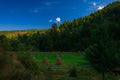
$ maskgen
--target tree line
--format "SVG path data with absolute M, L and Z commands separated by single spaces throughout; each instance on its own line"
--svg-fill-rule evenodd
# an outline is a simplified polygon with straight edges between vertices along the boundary
M 19 33 L 15 38 L 13 37 L 10 39 L 5 36 L 6 35 L 0 35 L 0 47 L 4 49 L 5 50 L 10 51 L 31 50 L 36 51 L 34 50 L 41 51 L 83 51 L 88 47 L 91 45 L 98 43 L 101 41 L 103 41 L 100 43 L 105 43 L 111 41 L 112 41 L 116 44 L 117 48 L 119 48 L 120 40 L 120 24 L 119 26 L 120 21 L 119 16 L 120 18 L 119 12 L 120 14 L 120 3 L 118 2 L 114 2 L 114 4 L 111 4 L 106 7 L 102 10 L 100 10 L 87 16 L 73 20 L 74 21 L 66 21 L 62 24 L 58 26 L 57 24 L 53 24 L 51 29 L 48 30 L 43 33 L 41 33 L 38 31 L 31 34 L 30 35 L 26 34 L 20 35 Z

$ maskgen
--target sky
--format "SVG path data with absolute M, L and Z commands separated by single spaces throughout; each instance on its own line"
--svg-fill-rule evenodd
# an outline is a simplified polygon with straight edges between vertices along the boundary
M 50 26 L 54 23 L 62 23 L 67 20 L 71 21 L 77 18 L 83 17 L 88 15 L 98 10 L 100 10 L 104 8 L 104 7 L 110 3 L 114 2 L 116 0 L 0 0 L 0 31 L 11 30 L 18 30 L 35 29 L 47 29 L 52 27 Z

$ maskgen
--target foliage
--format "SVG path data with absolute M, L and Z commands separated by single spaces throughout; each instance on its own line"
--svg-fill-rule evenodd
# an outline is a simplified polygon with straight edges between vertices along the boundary
M 103 9 L 89 15 L 81 18 L 76 19 L 72 21 L 65 21 L 62 25 L 61 23 L 59 27 L 57 24 L 53 24 L 51 29 L 41 31 L 37 30 L 20 31 L 2 32 L 4 35 L 0 35 L 0 46 L 2 46 L 5 50 L 12 51 L 18 51 L 22 50 L 33 51 L 84 51 L 87 47 L 96 43 L 99 38 L 96 38 L 100 36 L 96 34 L 98 34 L 102 30 L 106 31 L 107 36 L 105 37 L 109 36 L 112 41 L 112 39 L 119 43 L 120 39 L 120 24 L 119 26 L 120 21 L 119 16 L 120 18 L 119 12 L 120 14 L 120 2 L 118 1 L 117 1 L 110 4 Z M 18 37 L 12 37 L 8 38 L 7 34 L 9 34 L 9 32 L 11 37 L 13 33 L 14 34 Z M 104 35 L 103 33 L 102 35 Z M 120 49 L 120 46 L 119 47 Z
M 73 67 L 70 71 L 70 72 L 69 76 L 72 77 L 77 77 L 77 72 L 76 67 Z
M 102 73 L 103 77 L 104 80 L 104 73 L 108 72 L 111 73 L 111 72 L 114 73 L 114 69 L 119 68 L 120 66 L 119 64 L 118 66 L 119 63 L 116 58 L 115 56 L 116 54 L 116 50 L 113 46 L 115 45 L 111 45 L 107 46 L 107 44 L 104 44 L 104 46 L 100 44 L 95 44 L 91 46 L 86 49 L 86 56 L 88 60 L 89 60 L 91 64 L 97 71 Z
M 23 65 L 26 69 L 34 71 L 32 72 L 35 73 L 39 72 L 39 66 L 36 59 L 35 58 L 32 54 L 28 53 L 24 53 L 26 52 L 22 53 L 19 53 L 18 59 Z

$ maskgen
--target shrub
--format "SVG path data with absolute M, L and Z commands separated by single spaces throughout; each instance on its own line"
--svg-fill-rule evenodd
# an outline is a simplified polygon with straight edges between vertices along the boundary
M 76 67 L 72 67 L 74 68 L 70 69 L 70 72 L 69 77 L 77 77 L 77 72 Z
M 36 59 L 35 60 L 35 56 L 34 58 L 33 55 L 29 53 L 20 53 L 18 59 L 24 66 L 25 68 L 32 71 L 36 73 L 37 72 L 39 72 L 39 66 Z

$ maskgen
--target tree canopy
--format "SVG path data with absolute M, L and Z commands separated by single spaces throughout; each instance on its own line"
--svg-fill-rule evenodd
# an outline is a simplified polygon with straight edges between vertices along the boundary
M 43 51 L 83 51 L 91 45 L 95 44 L 101 41 L 99 40 L 103 38 L 104 38 L 102 41 L 106 42 L 110 40 L 111 40 L 115 43 L 117 47 L 115 48 L 120 49 L 120 18 L 120 2 L 118 1 L 117 1 L 110 4 L 103 9 L 84 17 L 76 19 L 72 21 L 66 21 L 58 26 L 57 24 L 53 24 L 51 28 L 47 30 L 40 31 L 36 30 L 20 33 L 16 33 L 15 31 L 13 37 L 12 34 L 8 35 L 9 32 L 1 32 L 5 34 L 2 34 L 0 36 L 0 47 L 1 47 L 8 51 L 17 51 L 24 50 Z M 8 33 L 6 34 L 4 33 Z M 106 36 L 103 36 L 104 35 Z

